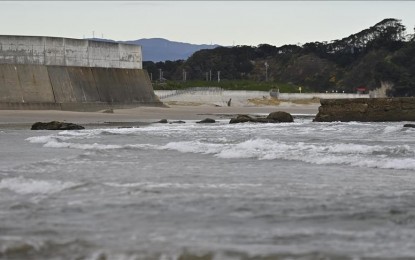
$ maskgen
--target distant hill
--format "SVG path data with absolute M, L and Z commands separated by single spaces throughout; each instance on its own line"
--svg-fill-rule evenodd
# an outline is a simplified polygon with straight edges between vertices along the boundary
M 272 82 L 274 87 L 279 86 L 301 86 L 303 90 L 313 92 L 343 92 L 351 93 L 362 87 L 368 90 L 382 89 L 382 91 L 391 96 L 415 96 L 415 34 L 406 34 L 406 28 L 399 19 L 387 18 L 370 27 L 346 37 L 328 42 L 310 42 L 303 45 L 285 45 L 278 47 L 266 44 L 261 44 L 256 47 L 250 46 L 218 47 L 214 49 L 206 49 L 195 52 L 188 59 L 178 62 L 166 62 L 162 64 L 143 63 L 143 68 L 153 75 L 158 75 L 161 69 L 165 79 L 172 82 L 170 86 L 163 86 L 164 89 L 175 89 L 183 79 L 183 72 L 186 71 L 186 81 L 206 81 L 207 72 L 215 73 L 220 72 L 221 81 L 215 86 L 224 86 L 225 81 L 237 81 Z M 212 87 L 213 82 L 205 82 Z M 241 85 L 240 89 L 244 89 Z
M 222 46 L 214 44 L 213 45 L 205 44 L 200 45 L 180 42 L 171 41 L 166 39 L 160 38 L 154 38 L 142 39 L 127 41 L 115 41 L 110 39 L 94 38 L 87 38 L 91 40 L 107 42 L 115 42 L 131 44 L 142 45 L 143 61 L 150 61 L 157 62 L 170 60 L 171 61 L 181 60 L 185 60 L 190 57 L 194 53 L 203 49 L 212 49 Z
M 122 43 L 126 43 L 140 45 L 142 46 L 143 57 L 143 61 L 151 61 L 156 62 L 169 60 L 173 61 L 178 60 L 185 60 L 193 54 L 193 53 L 202 49 L 212 49 L 220 46 L 219 45 L 200 44 L 202 45 L 179 42 L 171 41 L 161 38 L 151 38 L 149 39 L 142 39 L 130 41 L 125 41 Z

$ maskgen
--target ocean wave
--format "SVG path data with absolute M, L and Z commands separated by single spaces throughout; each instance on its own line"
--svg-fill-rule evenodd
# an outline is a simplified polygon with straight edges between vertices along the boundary
M 148 182 L 126 183 L 122 183 L 108 182 L 103 184 L 110 187 L 125 188 L 137 188 L 135 187 L 144 188 L 170 188 L 187 189 L 191 188 L 192 189 L 196 188 L 199 189 L 236 189 L 250 187 L 257 187 L 262 186 L 262 184 L 248 183 L 232 183 L 228 184 L 220 183 L 215 184 L 203 183 L 162 183 Z
M 395 132 L 399 132 L 403 130 L 404 130 L 402 126 L 403 125 L 398 125 L 394 126 L 387 126 L 383 129 L 383 133 L 386 134 L 394 133 Z
M 3 236 L 0 239 L 0 258 L 5 257 L 5 259 L 104 259 L 95 253 L 91 253 L 94 247 L 92 243 L 82 240 L 77 239 L 66 241 L 58 241 L 34 239 L 17 237 Z M 127 258 L 115 258 L 118 259 L 129 259 Z
M 393 146 L 377 145 L 371 145 L 347 143 L 334 144 L 330 143 L 307 143 L 303 142 L 291 143 L 280 142 L 267 139 L 251 139 L 238 143 L 219 144 L 217 143 L 205 143 L 198 141 L 172 142 L 160 147 L 159 149 L 173 150 L 185 153 L 190 153 L 213 154 L 213 156 L 224 159 L 232 159 L 255 158 L 259 160 L 274 160 L 276 159 L 301 161 L 314 164 L 337 164 L 361 167 L 395 169 L 415 169 L 414 149 L 407 145 L 397 145 Z
M 0 189 L 6 189 L 22 195 L 31 194 L 51 194 L 55 193 L 78 186 L 79 184 L 71 182 L 66 182 L 55 180 L 37 180 L 21 177 L 17 177 L 15 178 L 7 178 L 1 179 L 0 184 Z
M 67 139 L 51 135 L 52 136 L 42 136 L 30 137 L 26 139 L 28 141 L 32 143 L 43 144 L 43 147 L 48 148 L 66 148 L 84 150 L 105 150 L 126 149 L 154 149 L 154 145 L 148 144 L 132 144 L 120 145 L 108 144 L 90 143 L 92 144 L 86 143 L 80 143 L 66 142 Z

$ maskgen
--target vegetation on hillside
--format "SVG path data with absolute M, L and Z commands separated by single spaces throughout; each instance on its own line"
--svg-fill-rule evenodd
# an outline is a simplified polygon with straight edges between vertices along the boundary
M 391 87 L 388 94 L 392 96 L 415 96 L 415 39 L 414 34 L 406 34 L 406 29 L 399 20 L 390 18 L 382 21 L 367 29 L 339 40 L 335 40 L 331 42 L 313 42 L 302 45 L 286 45 L 279 47 L 266 44 L 262 44 L 256 47 L 250 46 L 218 47 L 214 49 L 197 51 L 186 60 L 159 62 L 144 62 L 143 66 L 151 76 L 156 88 L 161 89 L 168 89 L 201 86 L 218 86 L 228 89 L 238 89 L 269 90 L 277 87 L 283 92 L 297 92 L 300 86 L 303 91 L 330 92 L 355 92 L 356 88 L 363 86 L 369 89 L 375 89 L 386 83 Z

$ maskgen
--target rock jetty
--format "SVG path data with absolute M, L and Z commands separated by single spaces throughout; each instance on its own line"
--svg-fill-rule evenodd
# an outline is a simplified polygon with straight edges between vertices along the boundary
M 319 107 L 319 111 L 314 120 L 317 122 L 332 122 L 336 121 L 347 122 L 353 121 L 368 122 L 408 121 L 415 121 L 415 97 L 403 97 L 401 98 L 368 98 L 346 99 L 320 99 L 321 106 Z

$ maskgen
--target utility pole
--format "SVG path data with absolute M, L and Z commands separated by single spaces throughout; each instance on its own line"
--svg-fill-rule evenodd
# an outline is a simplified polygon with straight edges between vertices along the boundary
M 217 71 L 217 78 L 219 84 L 220 81 L 220 71 Z
M 159 80 L 161 83 L 162 79 L 162 69 L 159 69 Z
M 269 66 L 267 62 L 265 62 L 265 80 L 267 83 L 268 79 L 268 68 Z
M 186 77 L 187 79 L 186 75 L 187 77 L 186 73 L 187 75 L 186 70 L 183 69 L 183 81 L 186 82 Z

